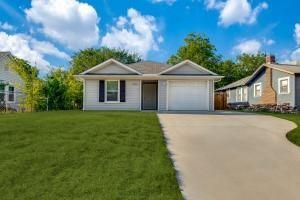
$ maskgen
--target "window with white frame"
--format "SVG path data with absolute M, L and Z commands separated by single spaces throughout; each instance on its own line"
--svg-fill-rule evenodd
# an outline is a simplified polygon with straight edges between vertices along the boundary
M 15 101 L 15 88 L 13 86 L 9 86 L 8 89 L 8 101 L 13 102 Z
M 229 100 L 231 97 L 231 91 L 229 90 L 226 91 L 227 96 L 227 100 Z
M 236 100 L 237 102 L 241 102 L 242 100 L 242 88 L 237 88 L 236 91 Z
M 0 83 L 0 103 L 3 103 L 5 100 L 5 84 Z
M 254 85 L 254 97 L 260 97 L 262 93 L 262 90 L 261 83 L 257 83 L 255 84 Z
M 248 98 L 248 92 L 247 87 L 243 87 L 242 96 L 242 101 L 246 102 Z
M 106 98 L 106 101 L 109 102 L 118 102 L 119 100 L 119 81 L 117 80 L 107 80 L 106 83 L 106 96 L 105 94 Z
M 289 77 L 286 77 L 278 79 L 278 88 L 279 94 L 288 94 L 290 91 Z

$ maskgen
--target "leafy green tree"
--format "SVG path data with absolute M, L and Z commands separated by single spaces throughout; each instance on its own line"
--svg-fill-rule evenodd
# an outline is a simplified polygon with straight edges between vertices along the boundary
M 25 84 L 19 85 L 16 86 L 20 88 L 20 89 L 24 95 L 22 96 L 23 98 L 23 105 L 27 111 L 34 111 L 38 109 L 40 105 L 41 101 L 43 101 L 42 88 L 42 81 L 38 76 L 39 71 L 36 67 L 32 66 L 26 61 L 22 59 L 16 58 L 18 57 L 14 57 L 10 60 L 9 64 L 10 68 L 14 70 L 21 78 Z
M 259 54 L 242 54 L 238 56 L 237 57 L 237 64 L 239 67 L 239 71 L 236 77 L 238 79 L 251 75 L 255 70 L 263 64 L 265 63 L 265 59 L 266 55 L 261 53 L 257 53 Z
M 218 74 L 224 76 L 224 78 L 219 82 L 217 82 L 215 87 L 218 88 L 226 85 L 231 83 L 235 81 L 239 78 L 238 71 L 239 73 L 239 67 L 236 63 L 231 60 L 226 60 L 221 62 L 220 62 L 218 70 Z
M 78 74 L 105 61 L 111 58 L 113 58 L 125 64 L 128 64 L 137 62 L 141 60 L 141 58 L 139 55 L 130 53 L 128 51 L 120 49 L 111 49 L 106 47 L 102 47 L 98 49 L 92 48 L 82 50 L 77 53 L 75 53 L 70 62 L 71 66 L 70 70 L 71 74 Z
M 171 56 L 166 63 L 174 65 L 184 60 L 188 59 L 204 67 L 217 73 L 218 73 L 218 68 L 221 58 L 220 56 L 216 54 L 216 49 L 215 47 L 206 36 L 198 34 L 192 33 L 191 32 L 184 40 L 185 44 L 179 48 L 176 54 Z

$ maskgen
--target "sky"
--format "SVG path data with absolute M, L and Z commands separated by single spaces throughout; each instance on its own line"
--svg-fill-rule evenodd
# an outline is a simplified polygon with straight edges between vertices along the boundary
M 140 54 L 143 59 L 161 62 L 166 62 L 171 55 L 176 53 L 177 49 L 184 44 L 184 39 L 190 32 L 205 34 L 217 48 L 217 53 L 222 55 L 223 59 L 235 59 L 240 53 L 250 53 L 255 54 L 259 52 L 274 54 L 279 62 L 287 62 L 300 59 L 300 1 L 295 0 L 174 0 L 0 0 L 0 51 L 9 51 L 16 56 L 26 60 L 30 63 L 36 65 L 44 74 L 53 68 L 59 67 L 68 68 L 71 57 L 80 50 L 86 48 L 97 48 L 104 46 L 126 49 L 131 52 Z

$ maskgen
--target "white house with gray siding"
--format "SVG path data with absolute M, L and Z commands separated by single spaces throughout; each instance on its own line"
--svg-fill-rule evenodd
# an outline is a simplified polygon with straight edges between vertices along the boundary
M 278 105 L 287 104 L 293 107 L 300 108 L 300 65 L 292 64 L 276 64 L 274 56 L 268 56 L 266 64 L 264 64 L 257 69 L 252 75 L 244 78 L 240 80 L 218 89 L 217 91 L 226 91 L 227 95 L 227 102 L 230 104 L 248 104 L 252 105 L 261 104 L 276 104 Z
M 9 62 L 13 55 L 9 52 L 0 52 L 0 109 L 2 108 L 9 108 L 18 109 L 22 96 L 21 92 L 19 88 L 23 85 L 23 81 L 19 75 L 9 67 Z
M 188 60 L 182 62 L 174 66 L 162 63 L 145 61 L 131 64 L 124 64 L 112 59 L 106 61 L 76 76 L 83 81 L 83 110 L 157 110 L 161 111 L 174 110 L 197 110 L 214 111 L 214 83 L 222 78 L 222 77 Z

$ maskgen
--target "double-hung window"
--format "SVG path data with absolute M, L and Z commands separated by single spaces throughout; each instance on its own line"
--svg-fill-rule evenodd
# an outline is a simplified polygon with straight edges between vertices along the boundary
M 13 86 L 9 86 L 8 89 L 9 89 L 8 92 L 8 101 L 13 102 L 15 101 L 15 91 L 13 90 L 15 90 Z
M 0 104 L 3 103 L 4 103 L 5 99 L 5 84 L 1 84 L 0 82 Z
M 106 102 L 119 102 L 119 81 L 117 80 L 107 80 L 106 83 Z
M 227 101 L 229 101 L 231 97 L 231 91 L 229 90 L 226 91 L 227 97 Z
M 254 85 L 254 97 L 260 97 L 262 93 L 262 90 L 261 83 L 257 83 L 255 84 Z
M 236 101 L 238 102 L 242 102 L 242 88 L 237 88 L 236 91 Z
M 248 96 L 248 92 L 247 87 L 243 87 L 242 96 L 242 100 L 243 102 L 247 102 Z
M 286 77 L 278 79 L 278 88 L 279 94 L 289 94 L 290 90 L 289 83 L 289 77 Z

